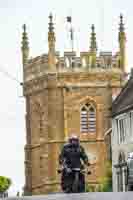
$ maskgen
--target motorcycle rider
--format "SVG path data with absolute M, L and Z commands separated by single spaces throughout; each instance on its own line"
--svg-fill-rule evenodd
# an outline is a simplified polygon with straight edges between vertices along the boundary
M 74 178 L 74 175 L 72 169 L 77 168 L 83 169 L 84 166 L 83 163 L 87 165 L 87 166 L 91 165 L 89 163 L 87 154 L 86 154 L 84 149 L 80 144 L 79 137 L 78 139 L 77 135 L 73 134 L 68 140 L 68 143 L 64 145 L 61 152 L 59 156 L 59 164 L 62 165 L 63 165 L 63 170 L 61 180 L 61 186 L 63 191 L 66 192 L 72 192 L 70 188 L 73 188 L 70 186 L 72 186 Z M 85 179 L 84 174 L 80 173 L 80 184 L 79 182 L 80 188 L 80 192 L 84 192 L 85 190 Z

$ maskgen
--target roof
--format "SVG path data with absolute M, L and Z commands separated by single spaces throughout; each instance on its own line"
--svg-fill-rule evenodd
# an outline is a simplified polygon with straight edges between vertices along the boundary
M 123 88 L 120 93 L 117 97 L 113 102 L 112 107 L 112 117 L 116 116 L 120 114 L 124 113 L 133 108 L 133 78 L 132 75 L 126 84 Z

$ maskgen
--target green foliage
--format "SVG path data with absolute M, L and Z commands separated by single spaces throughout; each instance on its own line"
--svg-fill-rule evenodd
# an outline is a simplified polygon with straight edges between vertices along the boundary
M 103 177 L 101 180 L 101 181 L 98 187 L 97 188 L 98 191 L 101 192 L 111 192 L 112 190 L 112 182 L 107 178 L 109 177 Z
M 100 178 L 99 181 L 99 185 L 98 190 L 101 192 L 111 192 L 112 190 L 112 165 L 110 161 L 107 161 L 105 164 L 106 171 L 105 172 L 105 176 Z
M 107 161 L 105 164 L 106 172 L 105 170 L 105 175 L 104 177 L 100 177 L 99 180 L 99 184 L 97 186 L 91 185 L 86 185 L 86 192 L 111 192 L 112 190 L 112 165 L 110 161 Z
M 90 185 L 86 184 L 86 192 L 95 192 L 95 186 L 94 185 Z
M 11 179 L 3 176 L 0 176 L 0 193 L 3 193 L 8 190 L 11 185 Z

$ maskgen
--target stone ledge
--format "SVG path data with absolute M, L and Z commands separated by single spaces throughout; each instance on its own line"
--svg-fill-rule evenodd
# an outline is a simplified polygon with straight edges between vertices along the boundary
M 44 200 L 108 200 L 106 199 L 110 200 L 114 199 L 119 200 L 131 200 L 133 199 L 132 194 L 132 192 L 101 192 L 89 192 L 91 193 L 74 194 L 65 194 L 61 193 L 45 195 L 29 196 L 17 197 L 3 198 L 6 200 L 6 199 L 13 200 Z

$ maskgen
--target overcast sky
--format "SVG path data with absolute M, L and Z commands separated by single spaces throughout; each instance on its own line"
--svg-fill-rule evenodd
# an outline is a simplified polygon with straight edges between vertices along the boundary
M 57 50 L 61 50 L 61 52 L 68 49 L 70 46 L 68 39 L 66 20 L 66 15 L 72 15 L 75 40 L 75 49 L 78 51 L 84 51 L 89 49 L 90 28 L 91 24 L 95 24 L 97 36 L 98 49 L 104 51 L 112 51 L 114 52 L 118 50 L 118 26 L 120 13 L 124 14 L 125 27 L 127 36 L 127 69 L 129 70 L 133 65 L 132 53 L 133 49 L 132 45 L 133 43 L 133 17 L 132 12 L 133 4 L 131 0 L 107 0 L 62 0 L 1 0 L 0 2 L 0 89 L 1 93 L 0 104 L 0 137 L 1 135 L 0 144 L 0 174 L 12 178 L 13 184 L 10 190 L 10 194 L 14 194 L 24 186 L 24 155 L 25 133 L 25 110 L 24 99 L 22 96 L 22 89 L 18 82 L 13 80 L 6 75 L 8 74 L 1 72 L 2 70 L 6 71 L 18 80 L 22 82 L 22 74 L 21 51 L 20 52 L 21 42 L 22 24 L 27 23 L 30 46 L 30 55 L 33 56 L 39 55 L 47 52 L 47 42 L 48 20 L 48 16 L 50 12 L 53 12 L 54 19 L 56 24 L 56 44 Z

